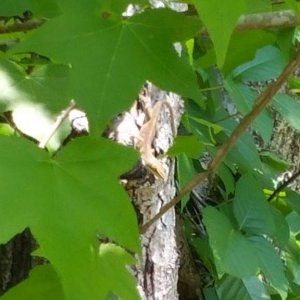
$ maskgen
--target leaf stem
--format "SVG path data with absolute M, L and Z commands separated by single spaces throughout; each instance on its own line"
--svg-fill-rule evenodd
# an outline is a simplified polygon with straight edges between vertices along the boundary
M 207 178 L 211 177 L 214 174 L 225 157 L 236 142 L 247 129 L 249 126 L 272 99 L 272 98 L 284 83 L 289 75 L 292 74 L 300 62 L 300 48 L 296 54 L 294 59 L 289 62 L 280 75 L 277 80 L 272 82 L 262 93 L 258 95 L 251 111 L 242 119 L 237 127 L 233 131 L 225 144 L 224 144 L 217 150 L 216 154 L 209 165 L 207 171 L 196 174 L 179 192 L 177 196 L 173 198 L 170 202 L 161 207 L 160 211 L 149 221 L 140 227 L 140 234 L 145 233 L 147 229 L 171 208 L 175 206 L 183 197 L 187 193 Z
M 206 88 L 203 88 L 199 90 L 202 92 L 203 92 L 215 90 L 224 88 L 224 86 L 222 85 L 218 85 L 220 86 L 214 86 Z
M 66 110 L 62 111 L 62 112 L 58 117 L 56 121 L 53 125 L 48 133 L 40 142 L 38 146 L 43 149 L 48 143 L 51 138 L 57 130 L 62 123 L 68 116 L 72 109 L 73 110 L 76 106 L 76 104 L 74 100 L 71 100 L 70 104 L 67 108 Z

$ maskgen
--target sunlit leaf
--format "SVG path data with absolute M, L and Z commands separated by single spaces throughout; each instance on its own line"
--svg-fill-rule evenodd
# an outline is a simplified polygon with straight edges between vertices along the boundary
M 187 60 L 179 57 L 174 47 L 173 42 L 185 40 L 193 36 L 199 27 L 199 21 L 195 18 L 185 16 L 167 9 L 149 10 L 125 20 L 112 11 L 100 7 L 96 0 L 89 2 L 88 7 L 85 0 L 80 0 L 73 6 L 62 4 L 64 13 L 49 21 L 22 43 L 13 51 L 34 51 L 59 61 L 67 63 L 72 65 L 71 78 L 71 89 L 73 98 L 90 116 L 92 128 L 104 126 L 111 117 L 117 113 L 128 108 L 137 95 L 145 80 L 150 80 L 165 90 L 172 90 L 183 95 L 195 98 L 199 98 L 195 75 L 192 68 Z
M 48 104 L 48 108 L 56 112 L 60 111 L 63 108 L 62 103 L 70 101 L 69 88 L 69 84 L 70 68 L 65 65 L 57 64 L 51 64 L 36 66 L 30 74 L 26 74 L 25 70 L 16 64 L 6 60 L 0 60 L 0 101 L 6 110 L 9 109 L 13 109 L 17 104 L 24 103 L 30 103 L 34 102 L 39 103 L 43 102 Z
M 68 145 L 52 160 L 45 151 L 38 148 L 33 144 L 16 137 L 0 137 L 0 162 L 2 171 L 0 175 L 0 225 L 2 229 L 0 235 L 0 242 L 4 243 L 12 236 L 28 226 L 40 245 L 42 252 L 53 265 L 62 281 L 62 285 L 68 300 L 96 299 L 107 294 L 109 290 L 115 290 L 117 286 L 113 288 L 98 283 L 106 276 L 107 269 L 100 267 L 101 261 L 98 257 L 98 235 L 107 236 L 117 243 L 135 251 L 139 250 L 137 229 L 135 215 L 125 192 L 118 182 L 118 176 L 130 168 L 135 159 L 135 155 L 130 151 L 105 139 L 95 139 L 88 137 L 78 139 Z M 115 275 L 121 282 L 131 276 L 127 271 L 122 273 L 116 271 Z M 115 259 L 120 262 L 119 269 L 133 262 L 124 256 L 121 260 Z M 100 259 L 114 255 L 107 251 L 102 255 Z M 125 255 L 125 250 L 121 248 L 121 252 Z M 110 226 L 113 219 L 114 226 Z
M 214 44 L 217 58 L 218 66 L 222 67 L 225 60 L 230 39 L 230 37 L 239 18 L 245 11 L 246 9 L 245 0 L 234 1 L 236 0 L 223 0 L 225 1 L 212 0 L 208 1 L 204 0 L 193 0 L 196 7 L 202 20 L 208 31 Z

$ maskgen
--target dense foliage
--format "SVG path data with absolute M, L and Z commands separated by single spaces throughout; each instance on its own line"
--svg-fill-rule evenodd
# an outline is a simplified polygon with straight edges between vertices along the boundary
M 226 141 L 243 116 L 251 110 L 257 94 L 250 84 L 254 81 L 266 82 L 277 77 L 294 54 L 298 36 L 295 27 L 270 29 L 263 28 L 235 30 L 240 15 L 261 14 L 278 10 L 293 10 L 296 17 L 300 12 L 297 1 L 290 0 L 276 4 L 268 0 L 189 0 L 189 12 L 180 13 L 167 8 L 153 9 L 146 0 L 42 0 L 1 0 L 0 7 L 0 113 L 15 109 L 24 103 L 41 104 L 52 114 L 56 114 L 68 106 L 71 98 L 87 114 L 91 128 L 89 136 L 74 140 L 56 153 L 50 142 L 48 151 L 40 149 L 5 122 L 0 124 L 0 242 L 5 243 L 17 233 L 29 227 L 40 247 L 34 254 L 46 258 L 50 263 L 33 269 L 29 278 L 4 295 L 2 299 L 104 299 L 113 294 L 125 299 L 138 299 L 134 279 L 125 266 L 135 263 L 129 252 L 139 252 L 138 228 L 134 211 L 126 194 L 118 183 L 118 176 L 133 166 L 138 156 L 135 152 L 99 136 L 113 116 L 127 109 L 138 94 L 144 82 L 149 80 L 161 88 L 178 93 L 185 99 L 186 111 L 182 121 L 184 135 L 177 138 L 173 153 L 178 154 L 178 181 L 181 186 L 202 169 L 197 162 L 200 155 L 206 150 L 213 157 L 219 146 Z M 190 241 L 211 274 L 213 283 L 204 289 L 206 299 L 238 299 L 283 299 L 293 299 L 300 294 L 300 264 L 299 247 L 300 215 L 299 194 L 286 188 L 270 199 L 277 178 L 292 162 L 285 162 L 264 149 L 271 137 L 273 125 L 272 112 L 277 111 L 296 130 L 300 131 L 300 103 L 287 94 L 279 93 L 252 124 L 251 131 L 246 131 L 223 161 L 217 172 L 219 194 L 218 205 L 206 207 L 203 211 L 203 221 L 207 231 L 208 239 L 190 234 Z M 130 3 L 138 5 L 138 12 L 131 17 L 123 13 Z M 300 81 L 291 75 L 288 81 L 291 88 L 299 89 Z M 226 107 L 228 94 L 236 110 L 233 115 Z M 113 243 L 99 243 L 102 237 L 108 237 Z M 175 49 L 174 42 L 181 43 L 180 55 Z M 252 130 L 261 142 L 255 141 Z M 182 203 L 182 209 L 188 200 L 187 196 Z

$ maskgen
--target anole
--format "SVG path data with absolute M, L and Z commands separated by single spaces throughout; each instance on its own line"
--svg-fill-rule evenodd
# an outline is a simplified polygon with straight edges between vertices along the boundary
M 154 155 L 152 147 L 152 144 L 156 134 L 158 120 L 161 110 L 163 106 L 167 107 L 170 112 L 171 126 L 173 137 L 175 134 L 175 127 L 173 110 L 170 104 L 164 100 L 156 102 L 152 108 L 145 109 L 147 120 L 140 129 L 138 138 L 137 139 L 136 146 L 141 154 L 141 158 L 142 162 L 146 169 L 156 176 L 163 179 L 165 182 L 167 175 L 166 177 L 165 171 L 160 161 Z

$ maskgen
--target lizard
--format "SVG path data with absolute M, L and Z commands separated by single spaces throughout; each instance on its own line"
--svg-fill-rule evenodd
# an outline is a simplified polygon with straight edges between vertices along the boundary
M 141 156 L 141 160 L 146 169 L 152 173 L 153 175 L 166 181 L 167 177 L 164 169 L 160 161 L 154 155 L 154 151 L 152 148 L 152 144 L 156 134 L 157 128 L 158 119 L 162 108 L 164 106 L 170 111 L 171 127 L 173 136 L 175 136 L 175 128 L 174 115 L 173 110 L 170 104 L 165 100 L 161 100 L 156 102 L 153 107 L 149 108 L 145 108 L 145 113 L 147 121 L 141 126 L 137 139 L 136 143 L 136 147 L 139 151 Z

